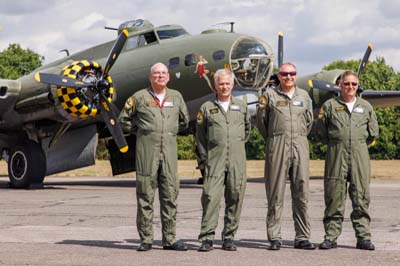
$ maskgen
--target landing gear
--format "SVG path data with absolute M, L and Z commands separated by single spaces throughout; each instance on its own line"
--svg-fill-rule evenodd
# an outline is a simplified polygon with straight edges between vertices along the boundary
M 43 150 L 40 144 L 30 140 L 28 140 L 16 145 L 10 152 L 8 160 L 8 171 L 10 182 L 10 186 L 16 188 L 24 188 L 28 187 L 32 184 L 40 184 L 43 182 L 46 172 L 46 158 Z

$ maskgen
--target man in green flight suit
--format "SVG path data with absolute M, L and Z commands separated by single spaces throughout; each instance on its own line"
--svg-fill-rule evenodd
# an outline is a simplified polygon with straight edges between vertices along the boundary
M 216 93 L 216 99 L 205 102 L 198 113 L 197 118 L 196 134 L 197 146 L 201 161 L 205 162 L 205 173 L 203 189 L 201 200 L 203 211 L 199 240 L 201 241 L 201 245 L 198 251 L 202 251 L 206 252 L 213 249 L 213 241 L 218 221 L 220 202 L 223 193 L 225 197 L 225 206 L 224 227 L 222 233 L 223 244 L 222 249 L 229 251 L 236 251 L 236 246 L 233 241 L 239 225 L 240 216 L 246 184 L 246 161 L 245 142 L 248 140 L 250 128 L 250 119 L 246 103 L 238 99 L 232 98 L 231 94 L 234 83 L 234 77 L 231 71 L 224 69 L 220 69 L 215 72 L 214 78 Z
M 176 224 L 177 202 L 179 187 L 179 180 L 177 176 L 177 146 L 176 137 L 178 132 L 187 129 L 189 117 L 186 105 L 181 95 L 178 91 L 167 88 L 167 84 L 169 80 L 169 73 L 167 67 L 161 63 L 156 63 L 151 68 L 150 76 L 151 88 L 143 89 L 137 92 L 127 100 L 124 108 L 121 112 L 119 120 L 125 133 L 136 134 L 136 167 L 137 227 L 141 242 L 138 251 L 146 251 L 152 249 L 153 233 L 152 223 L 153 219 L 153 205 L 156 187 L 159 189 L 159 193 L 162 228 L 162 243 L 164 249 L 183 251 L 187 250 L 187 246 L 183 243 L 176 240 Z
M 328 144 L 325 162 L 324 185 L 325 211 L 323 220 L 325 231 L 325 240 L 320 244 L 319 249 L 329 249 L 338 247 L 336 241 L 340 234 L 344 217 L 347 183 L 349 183 L 348 192 L 352 202 L 353 210 L 350 216 L 357 240 L 356 248 L 367 250 L 374 250 L 376 246 L 371 242 L 370 223 L 370 218 L 368 210 L 370 200 L 369 191 L 370 162 L 368 150 L 368 145 L 374 143 L 379 131 L 376 116 L 371 105 L 363 99 L 357 96 L 357 92 L 359 81 L 357 74 L 351 71 L 345 71 L 342 75 L 340 83 L 341 95 L 325 102 L 320 110 L 318 118 L 318 130 L 324 142 Z
M 307 136 L 311 130 L 313 121 L 312 102 L 307 92 L 296 87 L 296 67 L 290 63 L 285 63 L 279 68 L 278 78 L 281 84 L 275 89 L 269 89 L 260 97 L 257 114 L 257 126 L 266 141 L 265 156 L 265 183 L 268 202 L 267 223 L 267 233 L 270 244 L 269 250 L 279 250 L 281 246 L 281 228 L 286 179 L 289 178 L 292 198 L 292 208 L 295 230 L 294 248 L 313 250 L 315 245 L 309 241 L 310 235 L 310 224 L 307 210 L 309 191 L 309 146 Z

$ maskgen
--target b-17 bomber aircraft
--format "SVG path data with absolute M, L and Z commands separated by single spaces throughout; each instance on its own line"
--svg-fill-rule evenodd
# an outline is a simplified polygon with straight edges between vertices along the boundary
M 8 162 L 8 173 L 11 186 L 17 188 L 28 187 L 33 184 L 41 184 L 47 175 L 95 164 L 95 151 L 98 138 L 106 138 L 109 151 L 113 174 L 119 174 L 135 170 L 135 136 L 124 137 L 117 121 L 117 117 L 127 98 L 136 91 L 149 86 L 148 76 L 151 66 L 158 61 L 168 66 L 170 73 L 169 87 L 179 90 L 185 99 L 190 113 L 192 130 L 197 112 L 201 104 L 214 96 L 212 78 L 217 69 L 224 68 L 232 70 L 235 76 L 234 97 L 239 97 L 248 102 L 251 113 L 255 114 L 256 103 L 260 92 L 277 84 L 271 81 L 275 57 L 270 46 L 260 39 L 234 32 L 232 22 L 230 31 L 219 29 L 208 29 L 197 35 L 191 35 L 179 25 L 167 25 L 155 27 L 147 20 L 138 19 L 122 23 L 117 30 L 118 39 L 70 55 L 35 70 L 31 73 L 16 80 L 8 80 L 0 79 L 0 144 L 1 156 Z M 304 89 L 308 90 L 317 108 L 326 99 L 337 93 L 337 88 L 333 85 L 339 78 L 343 70 L 321 72 L 299 80 Z M 400 105 L 399 95 L 384 95 L 380 92 L 363 91 L 373 99 L 381 99 L 377 105 Z M 282 53 L 283 41 L 279 42 L 279 66 L 282 62 Z

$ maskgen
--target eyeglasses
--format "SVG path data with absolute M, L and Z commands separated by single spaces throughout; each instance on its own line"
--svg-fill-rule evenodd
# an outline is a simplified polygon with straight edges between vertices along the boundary
M 290 75 L 291 76 L 296 76 L 297 72 L 296 74 L 296 71 L 289 72 L 285 72 L 282 71 L 278 73 L 280 74 L 278 75 L 282 75 L 280 76 L 286 77 Z
M 356 86 L 358 86 L 358 83 L 354 82 L 343 82 L 343 85 L 346 86 L 350 86 L 351 85 L 355 87 Z

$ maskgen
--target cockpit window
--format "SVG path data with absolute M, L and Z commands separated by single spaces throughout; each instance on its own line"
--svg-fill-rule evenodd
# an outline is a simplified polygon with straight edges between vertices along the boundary
M 138 44 L 138 37 L 140 36 L 131 36 L 133 37 L 129 37 L 126 42 L 126 50 L 128 50 L 132 49 L 137 48 Z
M 152 43 L 157 42 L 157 39 L 155 33 L 152 31 L 150 32 L 149 32 L 142 34 L 139 38 L 139 46 L 141 46 L 140 43 L 141 43 L 140 41 L 140 37 L 143 37 L 147 45 L 148 44 Z
M 134 49 L 134 48 L 146 46 L 146 45 L 157 42 L 157 39 L 155 33 L 152 31 L 145 33 L 140 35 L 132 36 L 127 39 L 126 46 L 126 50 Z
M 170 30 L 158 30 L 157 33 L 159 37 L 160 40 L 166 39 L 173 38 L 184 35 L 189 34 L 183 29 L 174 29 Z

